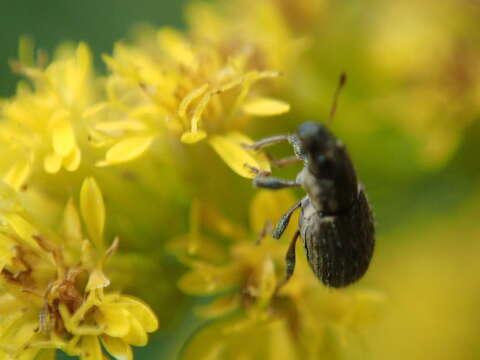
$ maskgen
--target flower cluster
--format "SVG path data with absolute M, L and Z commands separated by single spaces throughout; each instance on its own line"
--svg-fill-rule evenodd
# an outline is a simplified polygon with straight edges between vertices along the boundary
M 384 106 L 391 108 L 399 115 L 395 124 L 418 144 L 420 161 L 427 168 L 437 168 L 443 166 L 455 154 L 466 132 L 480 111 L 480 69 L 479 44 L 474 40 L 476 31 L 465 31 L 466 28 L 474 28 L 479 14 L 478 6 L 467 4 L 460 6 L 454 1 L 446 1 L 437 7 L 428 1 L 419 5 L 414 1 L 400 2 L 375 2 L 382 14 L 372 19 L 372 30 L 376 35 L 366 45 L 366 55 L 378 72 L 392 81 L 397 87 L 377 102 L 383 112 Z
M 147 343 L 147 333 L 157 330 L 157 319 L 148 306 L 138 299 L 107 290 L 111 282 L 104 271 L 107 260 L 115 251 L 118 246 L 118 238 L 105 250 L 103 238 L 105 211 L 102 195 L 95 181 L 88 177 L 83 184 L 80 195 L 81 218 L 72 199 L 65 206 L 60 233 L 53 231 L 39 223 L 23 206 L 17 194 L 7 185 L 1 183 L 0 200 L 0 301 L 1 305 L 0 338 L 0 355 L 15 359 L 35 359 L 39 356 L 52 356 L 57 348 L 83 359 L 103 359 L 102 346 L 115 358 L 132 359 L 131 345 L 142 346 Z M 82 219 L 89 233 L 88 239 L 82 231 Z
M 106 99 L 92 107 L 86 114 L 86 121 L 92 124 L 95 130 L 94 145 L 107 148 L 105 159 L 97 162 L 97 166 L 105 166 L 130 160 L 140 156 L 157 138 L 163 141 L 173 135 L 179 137 L 183 143 L 192 144 L 207 138 L 209 143 L 228 164 L 241 175 L 251 176 L 246 170 L 238 167 L 231 157 L 242 156 L 255 167 L 260 166 L 255 159 L 256 155 L 243 149 L 238 142 L 249 141 L 235 132 L 244 128 L 250 116 L 270 116 L 282 114 L 289 110 L 289 105 L 279 100 L 266 96 L 266 81 L 280 76 L 275 68 L 265 68 L 254 63 L 252 50 L 241 46 L 229 49 L 204 41 L 198 41 L 172 29 L 162 29 L 157 32 L 145 31 L 137 41 L 138 45 L 117 44 L 113 54 L 104 58 L 111 72 L 105 83 Z
M 28 61 L 27 50 L 20 51 L 22 55 L 18 62 L 13 63 L 14 69 L 26 77 L 28 82 L 20 83 L 15 97 L 4 101 L 1 108 L 0 141 L 3 147 L 16 161 L 4 159 L 1 165 L 6 170 L 5 181 L 18 190 L 25 185 L 29 176 L 39 168 L 43 168 L 47 173 L 54 174 L 63 168 L 71 173 L 78 169 L 83 158 L 88 158 L 87 148 L 85 144 L 88 136 L 88 127 L 82 119 L 82 114 L 88 107 L 93 105 L 96 93 L 89 49 L 85 44 L 81 44 L 74 50 L 69 48 L 61 49 L 53 62 L 45 65 L 42 60 L 35 64 Z M 21 48 L 31 49 L 29 39 L 22 39 Z
M 260 358 L 274 359 L 281 354 L 285 358 L 319 358 L 332 350 L 331 346 L 342 348 L 353 346 L 355 333 L 375 318 L 384 297 L 377 292 L 366 290 L 334 291 L 321 287 L 304 259 L 299 259 L 295 275 L 288 284 L 277 292 L 284 268 L 285 243 L 272 239 L 264 227 L 277 220 L 295 199 L 287 192 L 282 191 L 274 195 L 267 191 L 259 191 L 254 198 L 250 209 L 251 231 L 247 231 L 222 217 L 211 215 L 216 213 L 206 205 L 202 207 L 198 203 L 192 208 L 192 212 L 201 212 L 203 216 L 193 216 L 192 230 L 188 235 L 173 239 L 169 248 L 191 269 L 179 281 L 179 286 L 185 293 L 197 296 L 215 296 L 211 303 L 197 307 L 197 314 L 201 317 L 215 321 L 195 335 L 183 350 L 185 358 L 239 359 L 255 354 Z M 200 223 L 213 234 L 229 236 L 231 243 L 226 254 L 209 236 L 201 235 Z M 285 232 L 285 237 L 291 238 L 296 229 L 292 226 Z M 327 333 L 332 337 L 333 342 L 326 341 Z

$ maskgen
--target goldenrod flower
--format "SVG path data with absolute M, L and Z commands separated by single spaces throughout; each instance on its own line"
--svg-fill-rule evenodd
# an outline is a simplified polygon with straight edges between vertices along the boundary
M 274 290 L 281 279 L 286 245 L 267 236 L 257 245 L 255 241 L 265 224 L 276 221 L 293 200 L 288 192 L 277 192 L 259 191 L 253 201 L 250 212 L 253 236 L 237 230 L 235 225 L 217 216 L 214 224 L 208 222 L 211 218 L 208 208 L 202 209 L 204 224 L 224 236 L 229 233 L 233 240 L 226 255 L 212 239 L 198 233 L 201 219 L 193 215 L 193 230 L 189 235 L 174 239 L 171 247 L 183 262 L 192 269 L 179 280 L 179 287 L 189 295 L 216 295 L 216 299 L 209 304 L 196 309 L 201 317 L 217 320 L 204 328 L 185 347 L 186 358 L 205 358 L 209 356 L 213 359 L 231 358 L 235 359 L 246 358 L 316 358 L 327 353 L 329 348 L 339 346 L 343 348 L 354 340 L 353 334 L 367 325 L 376 316 L 378 304 L 382 302 L 382 295 L 370 290 L 356 290 L 338 291 L 327 289 L 316 279 L 305 260 L 299 256 L 296 272 L 287 285 L 277 295 Z M 291 236 L 295 230 L 293 225 L 286 233 L 286 237 Z M 191 211 L 200 211 L 198 204 Z
M 98 162 L 98 166 L 117 164 L 137 158 L 145 152 L 157 138 L 165 143 L 172 135 L 180 137 L 181 141 L 187 144 L 197 143 L 205 138 L 233 170 L 246 177 L 254 177 L 243 163 L 267 170 L 268 162 L 254 152 L 245 150 L 240 144 L 250 140 L 240 133 L 252 116 L 270 116 L 285 113 L 290 109 L 288 104 L 270 97 L 271 92 L 265 84 L 280 75 L 276 68 L 266 68 L 253 62 L 255 55 L 248 46 L 240 46 L 227 49 L 205 40 L 193 38 L 169 28 L 153 33 L 143 33 L 141 38 L 131 45 L 117 43 L 113 55 L 104 57 L 112 73 L 108 76 L 106 84 L 107 100 L 90 108 L 84 115 L 86 120 L 92 124 L 96 132 L 93 138 L 94 145 L 107 149 L 105 159 Z
M 147 344 L 147 333 L 157 330 L 157 319 L 148 306 L 138 299 L 105 290 L 111 282 L 104 272 L 104 265 L 118 246 L 118 238 L 105 250 L 103 235 L 105 212 L 102 195 L 95 181 L 88 177 L 83 184 L 80 196 L 81 219 L 72 200 L 68 202 L 64 212 L 62 232 L 58 233 L 43 228 L 42 224 L 34 222 L 35 214 L 29 214 L 20 204 L 14 191 L 6 185 L 1 184 L 0 201 L 0 353 L 13 359 L 35 359 L 39 356 L 53 355 L 54 349 L 60 349 L 68 354 L 78 356 L 82 359 L 103 359 L 102 346 L 114 357 L 120 359 L 133 359 L 130 345 L 141 346 Z M 86 224 L 90 240 L 85 237 L 82 230 L 81 220 Z
M 85 109 L 93 104 L 96 92 L 89 48 L 82 43 L 74 50 L 66 47 L 60 48 L 54 60 L 48 65 L 30 63 L 27 50 L 21 51 L 20 61 L 14 64 L 14 69 L 26 77 L 28 81 L 20 84 L 15 97 L 4 101 L 0 109 L 0 141 L 10 155 L 7 159 L 3 159 L 1 164 L 5 169 L 4 180 L 16 189 L 23 186 L 31 173 L 35 172 L 38 168 L 42 168 L 48 173 L 56 173 L 62 169 L 72 172 L 78 169 L 88 147 L 88 128 L 81 115 Z M 28 40 L 24 39 L 19 49 L 30 48 Z

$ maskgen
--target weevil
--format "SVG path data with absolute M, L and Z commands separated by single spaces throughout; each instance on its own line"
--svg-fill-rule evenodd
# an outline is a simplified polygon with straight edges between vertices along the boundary
M 273 232 L 272 236 L 277 239 L 281 237 L 288 225 L 292 215 L 297 209 L 301 209 L 298 228 L 289 246 L 286 256 L 286 276 L 278 285 L 277 289 L 286 284 L 295 271 L 295 247 L 298 237 L 302 238 L 308 262 L 315 275 L 327 286 L 337 288 L 344 287 L 360 279 L 368 269 L 372 257 L 375 240 L 373 215 L 363 187 L 358 181 L 353 163 L 343 143 L 334 136 L 327 126 L 311 121 L 301 123 L 296 133 L 272 136 L 258 141 L 247 147 L 257 150 L 285 141 L 292 145 L 295 156 L 272 161 L 273 165 L 283 166 L 298 162 L 303 162 L 303 168 L 294 180 L 281 179 L 251 168 L 257 174 L 253 181 L 254 186 L 273 190 L 291 187 L 302 187 L 307 195 L 287 211 L 280 219 Z M 330 116 L 330 120 L 335 112 L 338 95 L 347 78 L 342 74 L 334 99 Z

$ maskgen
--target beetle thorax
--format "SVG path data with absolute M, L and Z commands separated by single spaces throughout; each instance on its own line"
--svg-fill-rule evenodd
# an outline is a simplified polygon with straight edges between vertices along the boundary
M 335 192 L 336 189 L 334 181 L 330 179 L 319 178 L 312 174 L 308 167 L 306 165 L 299 174 L 297 179 L 307 193 L 313 207 L 319 212 L 334 213 L 338 212 L 339 206 Z

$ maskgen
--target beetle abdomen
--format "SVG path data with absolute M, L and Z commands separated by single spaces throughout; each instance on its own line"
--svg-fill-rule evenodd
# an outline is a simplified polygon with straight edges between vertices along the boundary
M 350 209 L 334 215 L 325 216 L 315 210 L 307 199 L 302 206 L 302 215 L 300 219 L 300 231 L 309 264 L 316 275 L 325 285 L 337 288 L 347 286 L 362 277 L 368 268 L 372 256 L 374 245 L 374 228 L 373 217 L 364 191 L 360 187 L 357 199 Z

